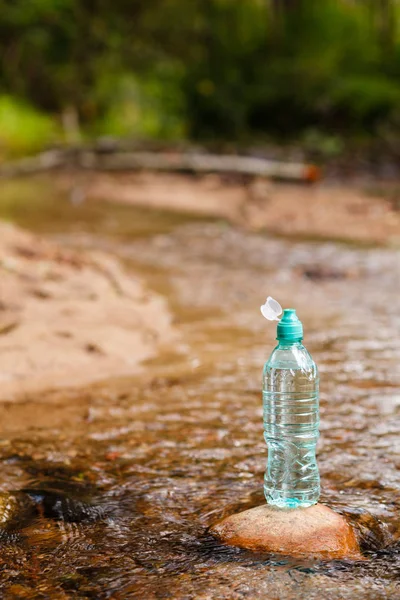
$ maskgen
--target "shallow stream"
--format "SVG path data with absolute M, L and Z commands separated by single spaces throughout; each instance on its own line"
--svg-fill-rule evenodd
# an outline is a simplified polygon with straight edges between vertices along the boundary
M 20 515 L 12 528 L 0 535 L 1 595 L 6 598 L 177 599 L 181 600 L 292 599 L 400 598 L 400 546 L 395 537 L 400 528 L 400 258 L 399 250 L 352 247 L 330 242 L 293 241 L 238 230 L 224 223 L 126 207 L 85 203 L 76 207 L 65 199 L 49 197 L 30 204 L 18 200 L 0 205 L 0 215 L 75 247 L 96 247 L 113 252 L 144 277 L 149 287 L 166 296 L 179 334 L 178 342 L 144 365 L 140 376 L 108 381 L 83 390 L 59 391 L 1 406 L 0 491 L 27 490 L 14 498 Z M 262 503 L 262 481 L 266 455 L 262 434 L 260 379 L 261 368 L 274 344 L 274 326 L 262 319 L 258 308 L 269 293 L 286 306 L 295 305 L 306 329 L 305 343 L 319 366 L 321 375 L 321 437 L 318 448 L 323 502 L 349 515 L 361 533 L 366 560 L 326 562 L 257 554 L 219 545 L 206 531 L 221 516 Z

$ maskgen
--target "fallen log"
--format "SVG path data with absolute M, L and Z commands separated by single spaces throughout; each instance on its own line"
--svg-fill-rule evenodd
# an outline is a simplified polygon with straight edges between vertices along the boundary
M 56 150 L 43 153 L 36 156 L 0 165 L 0 177 L 4 178 L 25 175 L 42 172 L 58 168 L 75 167 L 91 170 L 114 171 L 136 171 L 145 170 L 150 171 L 235 174 L 309 183 L 320 179 L 321 175 L 319 168 L 312 164 L 277 161 L 248 156 L 222 155 L 192 153 L 113 151 L 83 150 Z
M 61 168 L 67 165 L 66 157 L 62 151 L 54 150 L 50 151 L 44 152 L 38 155 L 0 164 L 0 178 L 9 178 L 34 174 L 36 173 L 45 172 L 57 168 Z

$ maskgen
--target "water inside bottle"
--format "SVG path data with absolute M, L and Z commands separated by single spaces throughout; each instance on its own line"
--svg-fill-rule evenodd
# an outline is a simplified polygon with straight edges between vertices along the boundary
M 319 415 L 318 406 L 318 375 L 316 367 L 306 349 L 300 343 L 285 349 L 278 347 L 273 353 L 264 370 L 263 393 L 264 423 L 264 435 L 268 448 L 268 459 L 264 482 L 264 492 L 268 503 L 284 508 L 307 507 L 318 501 L 320 491 L 319 476 L 315 453 L 318 436 Z

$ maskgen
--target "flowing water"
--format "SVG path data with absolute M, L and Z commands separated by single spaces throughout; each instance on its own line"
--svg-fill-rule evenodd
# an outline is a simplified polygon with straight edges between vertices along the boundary
M 46 198 L 33 206 L 15 202 L 1 206 L 4 215 L 69 245 L 104 248 L 119 255 L 129 268 L 138 269 L 151 288 L 167 296 L 180 340 L 144 366 L 141 376 L 109 381 L 85 389 L 37 395 L 17 404 L 1 404 L 2 439 L 0 445 L 0 498 L 5 514 L 16 513 L 0 536 L 1 598 L 183 599 L 313 599 L 400 598 L 400 545 L 397 540 L 400 523 L 400 252 L 394 249 L 358 248 L 327 242 L 292 241 L 241 231 L 225 224 L 123 207 L 84 204 L 76 207 L 61 199 Z M 319 366 L 321 381 L 321 436 L 318 447 L 323 502 L 348 515 L 360 530 L 366 559 L 358 562 L 302 560 L 250 552 L 217 544 L 206 528 L 224 515 L 262 503 L 266 451 L 262 433 L 261 371 L 274 343 L 274 331 L 259 314 L 259 307 L 269 293 L 285 305 L 295 305 L 306 329 L 305 343 Z

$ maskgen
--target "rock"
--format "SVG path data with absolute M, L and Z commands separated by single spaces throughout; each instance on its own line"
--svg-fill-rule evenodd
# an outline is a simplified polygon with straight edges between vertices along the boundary
M 358 543 L 354 531 L 345 518 L 326 506 L 319 504 L 307 508 L 293 509 L 277 509 L 266 504 L 261 506 L 230 516 L 212 526 L 210 532 L 223 543 L 252 550 L 279 553 L 294 556 L 310 556 L 327 559 L 338 559 L 343 558 L 362 559 Z
M 15 492 L 0 492 L 0 542 L 13 542 L 18 537 L 18 533 L 33 517 L 35 513 L 34 506 L 31 500 L 23 493 L 17 491 Z
M 22 490 L 34 504 L 39 515 L 56 520 L 74 523 L 79 523 L 85 521 L 92 521 L 97 520 L 105 516 L 105 510 L 103 506 L 90 502 L 90 499 L 81 498 L 77 495 L 56 490 L 50 489 L 36 489 L 35 488 Z

